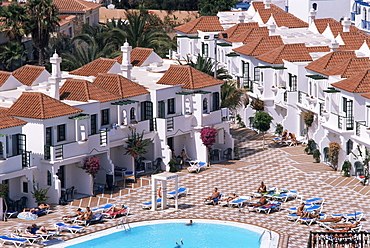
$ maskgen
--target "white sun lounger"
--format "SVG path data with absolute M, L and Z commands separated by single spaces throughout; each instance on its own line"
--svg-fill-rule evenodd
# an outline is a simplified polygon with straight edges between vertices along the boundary
M 178 196 L 183 195 L 187 196 L 185 195 L 187 195 L 189 190 L 187 190 L 189 189 L 185 187 L 181 187 L 179 188 L 178 189 Z M 167 193 L 167 198 L 174 198 L 176 194 L 176 191 L 172 191 L 172 192 Z
M 237 207 L 242 208 L 245 203 L 249 203 L 250 201 L 250 197 L 248 196 L 240 196 L 239 199 L 238 199 L 231 201 L 228 202 L 228 206 L 231 207 Z
M 63 223 L 59 222 L 61 223 L 56 223 L 54 224 L 57 229 L 61 231 L 63 230 L 67 230 L 71 232 L 71 233 L 75 233 L 84 231 L 84 227 L 78 226 L 69 225 L 64 223 Z
M 9 235 L 13 238 L 20 239 L 26 239 L 30 245 L 34 244 L 37 241 L 42 239 L 42 237 L 41 236 L 33 237 L 25 237 L 16 233 L 11 233 L 11 235 Z
M 356 213 L 346 214 L 333 214 L 332 217 L 338 217 L 342 216 L 347 220 L 345 221 L 354 220 L 361 220 L 363 217 L 363 212 L 354 212 Z
M 15 247 L 19 247 L 27 243 L 28 241 L 27 239 L 23 239 L 22 237 L 22 239 L 9 237 L 4 235 L 2 235 L 1 237 L 0 235 L 0 239 L 3 245 L 6 243 L 12 243 Z
M 151 209 L 152 207 L 152 202 L 145 202 L 147 203 L 142 203 L 142 208 L 145 209 Z M 160 207 L 162 200 L 162 198 L 157 198 L 156 202 L 158 207 L 159 205 Z

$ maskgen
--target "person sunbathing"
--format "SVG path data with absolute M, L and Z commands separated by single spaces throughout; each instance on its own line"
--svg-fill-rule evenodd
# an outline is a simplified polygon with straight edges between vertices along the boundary
M 86 211 L 77 219 L 82 220 L 91 220 L 93 216 L 93 214 L 89 207 L 86 207 Z
M 15 230 L 14 232 L 17 236 L 21 237 L 30 238 L 34 238 L 39 237 L 38 235 L 30 233 L 31 232 L 27 231 L 27 229 L 22 230 L 24 231 L 17 229 L 19 230 Z M 31 228 L 30 226 L 29 228 Z
M 34 235 L 41 234 L 41 235 L 43 234 L 47 234 L 48 232 L 48 230 L 43 226 L 37 226 L 36 224 L 32 224 L 32 226 L 28 226 L 26 230 L 26 232 Z
M 319 218 L 320 216 L 320 214 L 319 213 L 315 211 L 316 212 L 310 213 L 312 212 L 304 212 L 299 216 L 302 218 L 307 218 L 312 219 Z
M 297 141 L 296 137 L 294 133 L 289 133 L 289 137 L 292 143 L 295 144 L 297 143 Z
M 361 223 L 358 221 L 351 223 L 338 224 L 334 225 L 330 225 L 328 226 L 334 229 L 345 229 L 343 230 L 348 231 L 352 229 L 353 228 L 355 228 Z
M 74 214 L 70 215 L 63 216 L 62 219 L 65 219 L 77 217 L 82 215 L 85 213 L 83 213 L 81 208 L 78 208 Z
M 258 202 L 247 205 L 249 207 L 261 207 L 269 203 L 268 202 L 268 201 L 266 197 L 264 196 L 262 196 L 259 200 Z
M 285 129 L 282 134 L 281 139 L 283 141 L 287 141 L 288 139 L 288 131 L 289 130 Z
M 30 211 L 28 212 L 34 213 L 43 209 L 51 208 L 50 207 L 50 205 L 49 204 L 41 203 L 41 204 L 37 206 L 39 207 L 31 208 L 25 208 L 24 207 L 23 212 L 26 212 Z
M 114 213 L 115 213 L 123 211 L 127 211 L 127 207 L 125 207 L 122 203 L 122 206 L 121 207 L 117 207 L 113 206 L 109 208 L 106 212 L 107 213 L 111 212 Z
M 262 180 L 261 183 L 257 190 L 257 193 L 266 193 L 267 191 L 266 186 Z
M 214 189 L 211 196 L 208 197 L 204 199 L 205 201 L 209 200 L 213 200 L 219 198 L 220 194 L 221 193 L 219 193 L 217 188 L 214 188 Z
M 341 221 L 344 217 L 342 216 L 338 216 L 340 217 L 336 217 L 321 219 L 317 219 L 317 221 L 322 222 L 330 222 L 337 223 Z
M 301 203 L 301 204 L 297 209 L 297 215 L 300 216 L 303 214 L 305 207 L 305 203 Z
M 239 199 L 239 197 L 234 193 L 230 194 L 226 199 L 223 200 L 228 202 Z

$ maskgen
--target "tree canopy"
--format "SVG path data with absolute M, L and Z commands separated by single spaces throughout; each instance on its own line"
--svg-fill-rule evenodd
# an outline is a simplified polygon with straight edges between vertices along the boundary
M 234 7 L 238 1 L 236 0 L 198 0 L 198 9 L 201 15 L 204 16 L 211 16 L 218 15 L 216 14 L 220 11 L 229 11 L 233 5 Z

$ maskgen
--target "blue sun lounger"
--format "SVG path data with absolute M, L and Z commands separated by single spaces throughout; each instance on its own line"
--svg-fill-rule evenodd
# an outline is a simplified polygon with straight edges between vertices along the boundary
M 311 199 L 302 201 L 309 204 L 321 204 L 321 206 L 324 202 L 324 198 L 313 198 Z
M 184 187 L 180 187 L 179 189 L 178 187 L 178 196 L 183 195 L 185 195 L 185 197 L 188 193 L 188 188 Z M 174 198 L 176 193 L 176 191 L 172 191 L 168 193 L 167 194 L 167 198 Z
M 332 217 L 338 217 L 342 216 L 347 220 L 345 221 L 354 220 L 361 220 L 363 216 L 363 212 L 354 212 L 356 213 L 346 214 L 333 214 Z
M 240 196 L 240 198 L 232 201 L 228 202 L 228 206 L 233 207 L 237 206 L 238 207 L 240 208 L 243 207 L 244 204 L 250 201 L 250 197 L 244 196 Z
M 280 203 L 271 203 L 267 205 L 260 207 L 256 207 L 255 210 L 259 213 L 263 212 L 267 214 L 269 214 L 273 211 L 280 211 L 281 209 L 281 205 L 283 205 L 279 202 Z
M 71 232 L 71 233 L 75 233 L 84 231 L 84 227 L 78 226 L 69 225 L 64 223 L 63 223 L 59 222 L 61 223 L 56 223 L 54 224 L 57 229 L 61 231 L 63 230 L 67 230 Z
M 104 206 L 91 209 L 92 212 L 103 212 L 114 206 L 114 204 L 108 204 L 104 205 Z
M 1 239 L 3 246 L 6 243 L 12 243 L 15 247 L 19 247 L 27 243 L 29 241 L 26 239 L 22 239 L 9 237 L 4 235 L 3 235 L 1 236 L 0 237 L 0 241 Z
M 152 207 L 152 202 L 148 202 L 146 203 L 142 203 L 142 208 L 145 209 L 151 209 Z M 161 203 L 162 201 L 162 198 L 157 198 L 156 202 L 157 204 L 158 207 Z

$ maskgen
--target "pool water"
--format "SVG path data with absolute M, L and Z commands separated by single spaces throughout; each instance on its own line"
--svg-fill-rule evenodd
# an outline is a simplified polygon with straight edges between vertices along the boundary
M 229 225 L 206 223 L 195 223 L 191 226 L 187 226 L 183 223 L 166 223 L 140 226 L 131 228 L 130 231 L 121 231 L 94 239 L 73 245 L 67 247 L 74 248 L 113 248 L 117 247 L 132 248 L 150 248 L 157 247 L 170 248 L 174 247 L 179 248 L 226 248 L 230 247 L 257 248 L 261 247 L 259 241 L 261 234 L 244 228 Z

